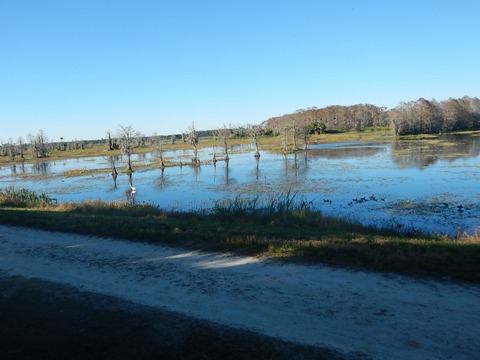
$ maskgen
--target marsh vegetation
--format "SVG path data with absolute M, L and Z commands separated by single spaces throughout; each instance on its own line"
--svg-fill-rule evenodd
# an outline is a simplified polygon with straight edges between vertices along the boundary
M 188 141 L 168 141 L 160 136 L 153 146 L 131 146 L 130 151 L 108 150 L 103 146 L 49 153 L 49 161 L 4 162 L 0 170 L 0 179 L 3 190 L 0 195 L 1 223 L 122 238 L 138 241 L 158 242 L 210 251 L 242 252 L 258 256 L 419 275 L 452 278 L 478 282 L 480 257 L 478 232 L 480 208 L 478 194 L 480 144 L 477 133 L 428 136 L 395 139 L 389 132 L 359 132 L 310 135 L 308 148 L 285 152 L 283 136 L 248 136 L 238 139 L 225 129 L 214 137 L 200 138 L 194 129 L 184 137 Z
M 27 191 L 3 192 L 0 197 L 0 221 L 4 224 L 34 227 L 52 231 L 70 232 L 169 245 L 204 251 L 216 251 L 238 253 L 285 261 L 295 261 L 420 276 L 467 281 L 477 283 L 480 279 L 480 238 L 476 236 L 465 236 L 454 239 L 436 236 L 422 236 L 368 226 L 324 215 L 313 208 L 311 203 L 304 201 L 289 193 L 277 198 L 273 197 L 263 203 L 259 198 L 249 199 L 238 198 L 216 202 L 211 211 L 197 210 L 183 212 L 165 211 L 154 205 L 119 202 L 88 201 L 58 204 L 52 199 L 43 194 L 33 196 Z
M 137 147 L 130 157 L 102 149 L 104 155 L 61 159 L 29 163 L 24 162 L 0 167 L 1 188 L 23 188 L 40 193 L 45 193 L 63 203 L 89 200 L 120 201 L 151 204 L 170 211 L 212 210 L 216 202 L 237 198 L 268 200 L 289 192 L 310 203 L 316 211 L 378 228 L 399 230 L 408 233 L 444 235 L 454 238 L 467 234 L 474 235 L 479 225 L 478 217 L 480 212 L 477 192 L 479 177 L 478 161 L 480 150 L 477 133 L 394 139 L 386 133 L 354 133 L 315 135 L 311 138 L 308 150 L 300 150 L 287 154 L 281 152 L 282 137 L 260 137 L 256 146 L 250 138 L 203 138 L 199 140 L 196 150 L 188 143 L 179 142 L 175 144 L 159 141 L 154 148 Z M 202 161 L 192 163 L 192 156 Z M 257 145 L 261 152 L 261 157 L 257 157 Z M 224 151 L 226 141 L 229 149 Z

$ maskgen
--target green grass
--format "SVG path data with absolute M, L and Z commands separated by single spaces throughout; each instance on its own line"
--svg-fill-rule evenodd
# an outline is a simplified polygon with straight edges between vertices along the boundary
M 24 191 L 16 191 L 0 197 L 0 223 L 5 224 L 38 228 L 50 231 L 69 232 L 160 244 L 204 251 L 216 251 L 250 255 L 264 258 L 318 264 L 436 278 L 447 278 L 476 283 L 480 283 L 480 236 L 468 236 L 456 239 L 433 237 L 408 236 L 391 230 L 382 230 L 327 216 L 313 209 L 310 203 L 296 198 L 295 194 L 288 193 L 281 197 L 270 199 L 262 203 L 257 199 L 243 199 L 239 197 L 229 202 L 217 202 L 213 209 L 187 212 L 168 212 L 150 204 L 132 204 L 121 202 L 86 201 L 79 203 L 57 204 L 45 195 L 37 196 L 39 201 L 26 201 L 19 195 Z

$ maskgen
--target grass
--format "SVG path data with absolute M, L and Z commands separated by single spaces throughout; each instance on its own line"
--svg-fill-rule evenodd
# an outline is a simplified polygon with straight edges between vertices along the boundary
M 161 244 L 204 251 L 214 251 L 244 254 L 277 260 L 321 264 L 343 267 L 443 279 L 447 278 L 475 283 L 480 283 L 480 236 L 467 236 L 456 239 L 441 237 L 428 237 L 410 236 L 390 230 L 382 230 L 327 216 L 313 209 L 312 205 L 290 193 L 278 198 L 273 198 L 261 203 L 258 198 L 244 199 L 238 197 L 231 201 L 217 202 L 211 210 L 200 210 L 188 212 L 169 212 L 150 204 L 132 204 L 121 202 L 86 201 L 79 203 L 55 204 L 54 200 L 45 195 L 24 196 L 35 200 L 27 201 L 20 195 L 23 191 L 3 192 L 0 198 L 0 223 L 18 226 L 26 226 L 52 231 L 61 231 Z
M 105 173 L 109 173 L 113 170 L 110 168 L 105 168 L 101 169 L 73 169 L 65 171 L 63 174 L 66 177 L 71 177 L 82 176 L 100 174 Z
M 40 191 L 40 193 L 26 189 L 16 189 L 12 187 L 0 191 L 0 206 L 27 207 L 43 207 L 51 204 L 56 203 L 56 199 L 52 198 L 45 193 Z

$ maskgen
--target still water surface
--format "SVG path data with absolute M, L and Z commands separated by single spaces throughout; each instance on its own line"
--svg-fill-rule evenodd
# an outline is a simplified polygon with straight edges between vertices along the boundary
M 139 170 L 134 172 L 132 180 L 137 192 L 133 197 L 136 202 L 154 203 L 165 209 L 186 210 L 211 208 L 217 200 L 254 197 L 271 198 L 290 192 L 307 201 L 311 201 L 316 208 L 326 213 L 378 226 L 443 234 L 454 236 L 464 232 L 475 233 L 480 226 L 480 134 L 447 136 L 435 141 L 399 141 L 387 143 L 353 143 L 319 144 L 311 147 L 308 151 L 284 156 L 263 151 L 260 160 L 256 161 L 251 148 L 233 149 L 228 166 L 224 161 L 196 168 L 188 166 L 166 168 L 163 172 L 159 169 Z M 67 170 L 109 168 L 108 161 L 103 157 L 95 157 L 0 168 L 0 189 L 11 186 L 46 192 L 60 202 L 79 201 L 90 199 L 113 200 L 132 200 L 129 190 L 129 180 L 126 174 L 120 173 L 115 186 L 109 173 L 67 178 L 64 174 Z M 192 155 L 189 150 L 163 154 L 174 161 L 188 162 Z M 159 162 L 152 154 L 134 155 L 133 160 L 146 163 Z M 200 156 L 202 160 L 212 159 L 213 149 L 201 149 Z

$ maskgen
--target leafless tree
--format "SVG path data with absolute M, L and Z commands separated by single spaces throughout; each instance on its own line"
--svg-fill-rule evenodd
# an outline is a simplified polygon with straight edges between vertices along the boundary
M 330 106 L 319 109 L 315 107 L 311 107 L 306 109 L 299 109 L 294 113 L 268 119 L 265 123 L 266 129 L 274 130 L 276 124 L 285 122 L 292 123 L 290 118 L 294 117 L 296 125 L 307 125 L 311 132 L 321 133 L 327 130 L 339 130 L 343 131 L 354 130 L 363 131 L 365 127 L 376 126 L 388 126 L 388 121 L 384 108 L 375 106 L 370 104 L 358 104 L 350 106 Z
M 114 181 L 114 186 L 116 189 L 116 181 L 118 174 L 118 170 L 117 172 L 116 165 L 117 157 L 112 155 L 111 155 L 109 156 L 108 157 L 108 161 L 112 169 L 111 175 Z
M 218 140 L 222 142 L 224 149 L 224 153 L 225 155 L 224 160 L 228 162 L 229 161 L 228 144 L 229 139 L 233 136 L 233 133 L 231 129 L 228 128 L 227 129 L 225 125 L 224 127 L 215 131 L 215 138 Z
M 68 146 L 68 144 L 63 137 L 60 137 L 58 144 L 57 149 L 61 151 L 66 151 Z
M 298 125 L 294 118 L 292 124 L 290 128 L 290 131 L 293 142 L 292 147 L 292 152 L 294 152 L 298 150 L 297 142 L 298 130 Z
M 297 134 L 302 141 L 303 141 L 303 146 L 304 150 L 308 150 L 308 142 L 310 135 L 310 130 L 307 124 L 303 123 L 297 126 Z
M 28 134 L 27 136 L 29 140 L 31 148 L 32 156 L 35 158 L 43 158 L 47 157 L 48 151 L 47 145 L 48 141 L 48 139 L 43 130 L 39 130 L 39 131 L 36 135 Z
M 281 124 L 284 125 L 279 127 L 280 136 L 282 140 L 282 145 L 283 153 L 286 154 L 288 153 L 288 146 L 289 142 L 288 138 L 289 138 L 290 127 L 286 124 Z
M 75 139 L 73 139 L 69 144 L 69 149 L 72 150 L 78 150 L 83 149 L 85 148 L 85 144 L 83 140 Z
M 118 138 L 120 143 L 120 147 L 122 154 L 127 156 L 127 171 L 132 172 L 133 171 L 131 161 L 131 155 L 133 154 L 133 150 L 135 142 L 139 134 L 131 125 L 126 126 L 119 126 L 118 131 Z
M 147 138 L 144 134 L 140 133 L 138 133 L 137 138 L 137 146 L 141 147 L 145 147 L 146 146 L 146 142 Z
M 160 169 L 162 169 L 162 172 L 165 167 L 166 167 L 164 163 L 163 156 L 165 150 L 163 146 L 163 139 L 161 135 L 154 134 L 151 140 L 152 145 L 155 150 L 155 154 L 160 160 Z
M 18 150 L 19 154 L 22 159 L 24 158 L 24 142 L 22 137 L 19 137 L 17 141 Z
M 280 136 L 282 143 L 282 149 L 284 154 L 292 152 L 298 149 L 296 144 L 297 134 L 297 129 L 296 120 L 294 114 L 289 116 L 284 116 L 278 123 L 277 128 L 277 132 Z M 292 141 L 292 147 L 290 148 L 291 139 Z
M 10 156 L 11 160 L 14 161 L 15 159 L 15 157 L 18 153 L 17 147 L 14 143 L 12 139 L 10 138 L 8 142 L 5 144 L 3 144 L 3 150 L 6 155 Z
M 255 152 L 254 157 L 256 158 L 260 158 L 259 145 L 259 138 L 263 131 L 262 126 L 258 125 L 248 125 L 246 129 L 246 130 L 250 137 L 255 147 Z
M 240 124 L 235 125 L 231 124 L 229 126 L 229 129 L 231 129 L 232 135 L 233 137 L 238 138 L 243 138 L 247 136 L 248 136 L 249 132 L 248 131 L 248 126 L 243 126 Z
M 438 102 L 434 100 L 428 100 L 421 98 L 415 101 L 406 102 L 402 102 L 396 107 L 388 111 L 388 116 L 395 134 L 400 135 L 446 132 L 460 130 L 470 130 L 478 128 L 480 124 L 480 113 L 479 108 L 474 104 L 480 104 L 480 99 L 465 97 L 460 99 L 449 99 L 445 101 Z
M 117 150 L 119 149 L 119 147 L 115 138 L 113 138 L 113 135 L 111 131 L 109 130 L 107 130 L 106 134 L 108 139 L 108 143 L 107 143 L 109 152 L 110 151 Z
M 467 112 L 468 113 L 463 105 L 465 105 L 458 99 L 451 98 L 447 100 L 440 103 L 440 105 L 443 117 L 443 131 L 467 130 L 469 127 L 468 121 L 464 121 L 468 118 Z
M 182 136 L 184 140 L 184 142 L 189 142 L 193 148 L 194 156 L 192 160 L 192 162 L 195 166 L 200 164 L 200 160 L 198 156 L 198 149 L 199 137 L 197 131 L 195 130 L 195 126 L 193 122 L 192 123 L 188 129 L 187 133 L 182 134 Z

